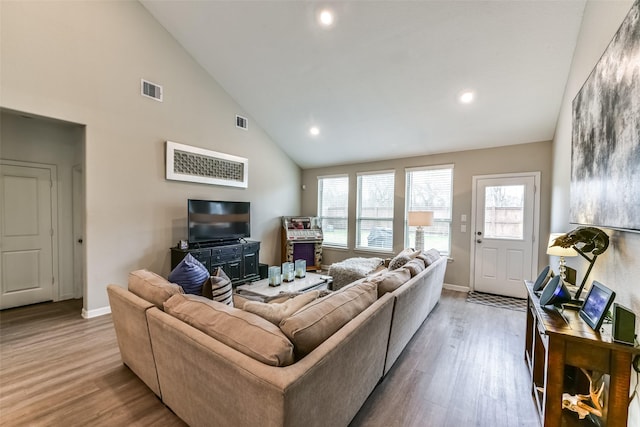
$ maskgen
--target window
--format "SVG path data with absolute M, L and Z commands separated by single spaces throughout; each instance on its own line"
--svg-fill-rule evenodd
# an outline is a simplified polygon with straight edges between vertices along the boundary
M 318 214 L 323 232 L 324 237 L 323 244 L 329 246 L 347 247 L 348 227 L 348 194 L 349 180 L 347 175 L 339 175 L 341 176 L 322 177 L 318 177 Z
M 453 164 L 433 167 L 412 168 L 406 170 L 406 212 L 413 211 L 434 211 L 433 225 L 424 227 L 424 249 L 434 248 L 446 255 L 450 254 L 450 240 L 452 216 L 452 190 Z M 416 227 L 409 227 L 405 219 L 405 247 L 415 247 L 415 235 Z
M 394 171 L 384 171 L 386 172 L 365 173 L 358 174 L 357 181 L 358 192 L 357 197 L 356 240 L 356 248 L 363 249 L 374 249 L 392 251 L 393 247 L 393 218 L 394 196 Z

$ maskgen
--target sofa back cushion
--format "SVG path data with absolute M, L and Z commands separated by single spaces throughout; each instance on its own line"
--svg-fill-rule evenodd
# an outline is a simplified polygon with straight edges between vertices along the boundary
M 410 271 L 404 267 L 392 271 L 388 271 L 378 276 L 368 279 L 372 282 L 377 284 L 377 290 L 378 298 L 388 292 L 392 292 L 411 279 Z
M 152 303 L 163 311 L 163 303 L 173 295 L 185 293 L 179 285 L 170 282 L 164 278 L 152 272 L 145 269 L 130 272 L 128 279 L 128 290 L 141 298 Z
M 268 365 L 277 366 L 287 366 L 294 362 L 293 345 L 277 326 L 256 315 L 201 296 L 182 294 L 176 294 L 166 301 L 164 306 L 167 313 L 179 319 L 232 348 L 252 358 Z
M 277 302 L 267 303 L 256 301 L 246 301 L 241 309 L 255 314 L 278 326 L 282 320 L 290 316 L 309 303 L 318 298 L 320 292 L 316 290 L 314 291 L 306 292 L 279 303 Z
M 297 356 L 302 357 L 309 353 L 351 320 L 377 300 L 377 284 L 366 282 L 342 289 L 310 303 L 280 323 L 280 327 L 286 336 L 293 342 Z

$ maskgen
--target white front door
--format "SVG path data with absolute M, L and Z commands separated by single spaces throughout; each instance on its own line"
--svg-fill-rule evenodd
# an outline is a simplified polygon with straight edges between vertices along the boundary
M 52 172 L 50 168 L 20 166 L 3 163 L 0 168 L 0 309 L 36 303 L 54 299 L 52 204 Z
M 539 177 L 539 173 L 515 174 L 485 177 L 474 177 L 473 198 L 475 206 L 474 210 L 472 250 L 472 288 L 476 291 L 521 298 L 525 298 L 527 294 L 522 280 L 533 277 L 537 260 L 536 242 L 539 198 L 535 191 Z

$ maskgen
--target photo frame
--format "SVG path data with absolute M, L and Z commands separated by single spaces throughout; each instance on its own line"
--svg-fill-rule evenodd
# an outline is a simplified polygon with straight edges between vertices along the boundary
M 595 331 L 599 330 L 613 301 L 615 298 L 615 292 L 601 283 L 594 280 L 585 300 L 579 312 L 580 317 Z

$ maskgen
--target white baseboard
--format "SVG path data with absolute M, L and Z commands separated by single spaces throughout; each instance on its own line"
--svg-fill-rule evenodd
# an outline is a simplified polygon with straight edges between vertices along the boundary
M 87 319 L 104 315 L 109 314 L 111 313 L 111 309 L 110 306 L 100 308 L 91 310 L 85 310 L 83 307 L 82 312 L 82 317 L 86 319 Z
M 467 286 L 456 285 L 444 283 L 442 288 L 454 291 L 468 293 L 471 289 Z

